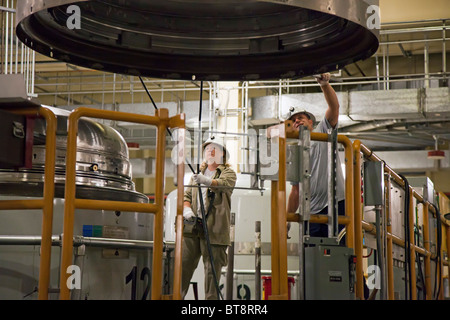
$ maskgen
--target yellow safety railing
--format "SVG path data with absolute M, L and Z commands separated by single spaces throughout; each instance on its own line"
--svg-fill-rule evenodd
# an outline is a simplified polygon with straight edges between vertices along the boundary
M 166 137 L 166 129 L 171 128 L 185 128 L 185 122 L 184 113 L 169 118 L 167 109 L 158 109 L 155 116 L 148 116 L 114 111 L 100 110 L 81 107 L 74 110 L 70 115 L 68 121 L 68 131 L 66 165 L 65 201 L 62 246 L 62 252 L 60 278 L 60 300 L 66 300 L 70 298 L 70 291 L 67 285 L 68 274 L 66 269 L 72 264 L 73 254 L 73 234 L 75 209 L 114 210 L 150 213 L 155 215 L 154 224 L 154 241 L 152 267 L 152 284 L 151 299 L 156 300 L 168 298 L 181 299 L 181 252 L 183 220 L 182 212 L 184 164 L 182 155 L 178 155 L 176 159 L 182 159 L 177 163 L 178 191 L 177 214 L 176 220 L 177 234 L 175 251 L 174 290 L 173 297 L 163 297 L 161 292 L 162 286 L 163 229 L 164 217 L 164 172 Z M 77 199 L 75 182 L 78 121 L 81 117 L 87 117 L 152 125 L 157 127 L 155 190 L 155 204 L 116 201 L 96 200 Z
M 52 245 L 53 210 L 54 190 L 55 163 L 56 145 L 56 133 L 57 123 L 55 114 L 49 109 L 41 106 L 42 107 L 30 107 L 9 109 L 8 111 L 18 114 L 30 116 L 43 117 L 46 121 L 46 135 L 45 158 L 43 198 L 39 199 L 19 200 L 0 200 L 0 210 L 20 210 L 43 209 L 41 237 L 40 266 L 39 271 L 38 300 L 47 300 L 50 278 L 51 249 Z
M 272 294 L 268 299 L 279 299 L 288 300 L 287 258 L 287 234 L 286 225 L 287 221 L 294 222 L 299 222 L 300 218 L 298 214 L 286 212 L 286 138 L 298 139 L 298 131 L 294 130 L 292 126 L 292 121 L 284 121 L 286 122 L 273 127 L 278 129 L 279 135 L 279 176 L 278 181 L 271 181 L 271 230 L 272 252 L 271 260 L 272 264 Z M 349 248 L 354 248 L 354 212 L 353 199 L 354 195 L 353 172 L 353 147 L 351 141 L 345 135 L 338 135 L 338 142 L 344 146 L 345 152 L 345 170 L 346 174 L 345 187 L 345 216 L 338 216 L 338 223 L 346 226 L 346 243 Z M 329 141 L 329 135 L 325 133 L 319 133 L 311 132 L 311 140 L 322 141 Z M 328 216 L 323 215 L 312 215 L 309 222 L 316 223 L 328 223 Z
M 434 214 L 435 218 L 442 220 L 442 225 L 446 230 L 447 246 L 448 251 L 450 247 L 450 225 L 443 216 L 437 217 L 437 213 L 433 206 L 427 201 L 410 186 L 408 192 L 410 193 L 409 212 L 409 221 L 410 239 L 413 239 L 410 245 L 410 249 L 411 265 L 415 267 L 417 253 L 425 257 L 424 263 L 425 269 L 425 287 L 427 299 L 431 299 L 432 295 L 431 282 L 431 260 L 432 254 L 430 250 L 430 237 L 429 233 L 428 216 L 430 211 Z M 363 288 L 363 264 L 362 260 L 363 254 L 363 229 L 372 234 L 376 234 L 375 226 L 362 220 L 361 183 L 361 154 L 369 161 L 384 161 L 380 158 L 358 140 L 354 140 L 353 145 L 355 166 L 354 167 L 354 187 L 355 192 L 354 203 L 355 217 L 354 221 L 355 227 L 355 253 L 357 258 L 356 265 L 356 275 L 357 279 L 356 288 L 356 297 L 360 299 L 364 299 Z M 392 247 L 394 243 L 405 248 L 405 241 L 392 233 L 391 226 L 387 225 L 387 263 L 388 299 L 394 300 L 394 283 L 393 264 Z M 423 238 L 424 248 L 417 246 L 414 241 L 413 196 L 418 202 L 423 204 Z M 397 184 L 401 187 L 405 188 L 405 181 L 393 170 L 384 162 L 384 169 Z M 411 299 L 417 299 L 416 269 L 411 267 L 411 282 L 412 294 Z M 442 272 L 444 264 L 449 265 L 448 261 L 441 261 L 439 267 Z M 443 287 L 443 271 L 440 278 L 441 288 Z M 443 300 L 443 290 L 441 290 L 439 298 Z M 386 210 L 387 218 L 390 219 L 390 211 Z M 388 203 L 389 197 L 389 193 L 385 193 L 387 197 L 386 202 Z
M 345 216 L 338 216 L 338 223 L 346 226 L 347 238 L 346 236 L 347 246 L 354 249 L 356 257 L 356 298 L 363 300 L 364 296 L 363 279 L 364 275 L 363 268 L 363 230 L 376 235 L 375 226 L 362 220 L 361 181 L 361 154 L 369 161 L 383 161 L 358 140 L 351 142 L 345 135 L 338 135 L 338 142 L 344 145 L 345 151 L 345 170 L 346 174 L 345 185 Z M 268 299 L 287 299 L 288 295 L 287 276 L 287 248 L 286 225 L 287 221 L 294 222 L 300 222 L 299 214 L 287 213 L 285 208 L 286 198 L 286 138 L 298 139 L 298 132 L 294 130 L 290 120 L 273 127 L 278 129 L 279 135 L 279 174 L 278 181 L 271 181 L 271 207 L 272 275 L 272 296 Z M 414 240 L 413 198 L 423 205 L 423 216 L 424 230 L 423 234 L 424 248 L 419 247 L 412 241 L 410 247 L 411 266 L 416 264 L 416 253 L 425 257 L 424 263 L 425 267 L 425 286 L 427 299 L 431 299 L 432 295 L 431 284 L 431 259 L 433 255 L 430 250 L 430 238 L 428 222 L 429 212 L 442 221 L 443 234 L 446 238 L 448 248 L 450 248 L 450 225 L 443 216 L 437 217 L 436 209 L 410 186 L 409 221 L 409 238 Z M 394 299 L 393 244 L 405 247 L 405 241 L 392 233 L 392 227 L 387 225 L 387 283 L 388 299 Z M 405 183 L 401 177 L 385 163 L 384 166 L 385 170 L 400 187 L 404 187 Z M 411 284 L 412 300 L 417 299 L 416 269 L 411 267 Z M 313 133 L 311 135 L 311 140 L 322 141 L 328 141 L 330 135 L 323 133 Z M 309 220 L 313 223 L 328 223 L 328 216 L 312 215 Z M 438 267 L 442 271 L 445 265 L 450 269 L 448 258 L 447 261 L 440 261 Z M 443 287 L 444 273 L 439 271 L 441 287 Z M 387 218 L 390 218 L 389 208 L 387 208 Z M 443 289 L 438 297 L 443 299 Z M 388 200 L 389 194 L 385 193 Z

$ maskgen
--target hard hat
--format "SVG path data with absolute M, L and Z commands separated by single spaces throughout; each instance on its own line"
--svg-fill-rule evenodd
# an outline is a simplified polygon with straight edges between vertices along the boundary
M 221 147 L 222 147 L 223 151 L 227 158 L 229 157 L 225 144 L 225 141 L 223 137 L 217 136 L 211 136 L 207 141 L 202 144 L 202 150 L 204 151 L 206 146 L 209 144 L 215 144 Z
M 284 120 L 290 120 L 294 115 L 299 114 L 304 114 L 308 116 L 308 118 L 312 120 L 313 122 L 314 125 L 316 121 L 316 120 L 315 116 L 311 113 L 307 111 L 304 109 L 297 107 L 293 107 L 293 106 L 289 108 L 289 111 L 284 118 L 286 119 Z

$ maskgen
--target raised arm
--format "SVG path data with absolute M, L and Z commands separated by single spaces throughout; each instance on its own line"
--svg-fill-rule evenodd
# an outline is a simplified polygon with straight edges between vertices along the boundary
M 328 105 L 328 108 L 325 114 L 326 118 L 330 124 L 333 128 L 337 126 L 339 115 L 339 111 L 340 105 L 336 94 L 329 82 L 330 78 L 331 77 L 329 73 L 321 74 L 321 78 L 316 78 L 317 82 L 320 84 L 322 92 L 323 92 Z

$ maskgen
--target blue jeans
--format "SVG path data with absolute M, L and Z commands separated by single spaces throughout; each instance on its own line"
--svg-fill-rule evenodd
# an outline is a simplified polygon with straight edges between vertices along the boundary
M 326 224 L 314 223 L 310 223 L 309 226 L 309 233 L 311 237 L 328 237 L 328 225 Z M 338 202 L 338 215 L 344 216 L 345 214 L 345 200 L 342 200 Z M 327 215 L 328 213 L 328 206 L 327 206 L 318 213 L 316 214 L 320 214 Z M 344 227 L 344 225 L 339 224 L 338 227 L 339 233 Z M 345 237 L 343 237 L 340 244 L 345 243 Z

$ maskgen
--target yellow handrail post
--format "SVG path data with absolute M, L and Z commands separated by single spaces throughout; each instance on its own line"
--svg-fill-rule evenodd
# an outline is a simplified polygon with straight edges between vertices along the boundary
M 363 272 L 363 252 L 362 229 L 362 215 L 361 192 L 361 141 L 356 139 L 353 143 L 354 159 L 354 188 L 355 192 L 354 201 L 354 218 L 355 240 L 355 245 L 356 265 L 355 269 L 356 273 L 356 297 L 364 301 Z
M 355 248 L 355 223 L 354 218 L 355 214 L 354 201 L 355 196 L 354 175 L 354 159 L 353 146 L 350 140 L 346 136 L 342 135 L 338 135 L 338 142 L 344 145 L 344 149 L 345 157 L 345 173 L 346 171 L 345 180 L 345 216 L 351 219 L 346 229 L 346 241 L 347 247 L 351 248 Z M 360 190 L 360 188 L 356 190 Z
M 271 242 L 272 246 L 271 253 L 271 261 L 272 277 L 271 282 L 272 292 L 268 299 L 275 300 L 288 300 L 288 294 L 287 259 L 287 224 L 286 201 L 286 127 L 291 125 L 290 121 L 278 125 L 278 141 L 279 145 L 278 174 L 278 180 L 271 180 Z
M 164 211 L 164 189 L 165 177 L 164 173 L 165 161 L 166 131 L 167 126 L 165 124 L 168 119 L 168 109 L 158 109 L 156 115 L 163 121 L 158 125 L 157 132 L 156 172 L 155 183 L 155 203 L 158 207 L 157 211 L 154 218 L 154 237 L 152 277 L 152 300 L 161 300 L 162 276 L 163 237 Z
M 43 199 L 19 200 L 4 200 L 0 201 L 0 209 L 16 210 L 21 209 L 25 210 L 34 209 L 43 209 L 41 236 L 40 264 L 39 271 L 38 300 L 48 300 L 48 291 L 50 279 L 50 266 L 51 258 L 53 214 L 54 186 L 56 147 L 56 136 L 57 122 L 55 114 L 49 109 L 41 106 L 36 107 L 14 108 L 9 109 L 10 112 L 17 114 L 37 116 L 44 118 L 46 121 L 46 130 L 45 161 L 43 191 Z
M 280 271 L 279 284 L 280 292 L 279 290 L 280 299 L 288 300 L 288 288 L 287 265 L 287 226 L 286 203 L 286 127 L 287 123 L 284 123 L 279 133 L 279 171 L 278 190 L 277 194 L 278 198 L 278 206 L 277 210 L 278 224 L 278 229 L 277 231 L 279 239 L 279 269 Z
M 177 161 L 177 204 L 176 227 L 175 259 L 174 268 L 173 295 L 173 300 L 182 300 L 181 291 L 182 269 L 182 253 L 183 231 L 184 224 L 183 223 L 183 216 L 184 180 L 184 157 L 185 159 L 184 153 L 185 131 L 184 129 L 178 131 L 178 147 L 181 143 L 182 147 L 181 151 L 177 149 L 175 150 L 177 153 L 176 157 Z
M 280 240 L 284 241 L 284 239 L 280 239 L 278 233 L 278 221 L 277 217 L 278 209 L 278 196 L 277 194 L 279 181 L 272 180 L 271 183 L 271 248 L 271 263 L 272 277 L 271 282 L 272 295 L 277 296 L 280 294 L 280 290 L 279 283 L 280 285 L 279 251 L 278 249 Z
M 185 127 L 185 121 L 184 114 L 169 118 L 167 109 L 159 109 L 156 116 L 146 116 L 115 111 L 93 109 L 81 107 L 72 112 L 69 116 L 66 161 L 66 174 L 65 199 L 61 264 L 60 277 L 60 300 L 66 300 L 70 298 L 70 290 L 67 284 L 68 275 L 66 271 L 72 262 L 73 248 L 73 228 L 75 208 L 130 211 L 135 211 L 155 214 L 154 225 L 153 270 L 152 277 L 152 299 L 161 299 L 163 239 L 164 205 L 164 170 L 166 141 L 165 132 L 168 127 Z M 156 162 L 156 175 L 155 204 L 148 204 L 129 202 L 80 199 L 76 199 L 76 189 L 75 180 L 78 121 L 82 116 L 120 121 L 133 122 L 157 126 L 158 131 Z M 181 268 L 181 244 L 177 244 L 176 248 L 175 265 L 175 287 L 180 286 Z M 182 207 L 177 205 L 177 225 L 182 217 Z M 178 175 L 182 191 L 183 183 L 184 167 Z M 179 294 L 175 293 L 175 297 L 180 298 Z M 177 236 L 177 241 L 183 237 Z
M 70 290 L 67 284 L 68 277 L 67 269 L 72 264 L 73 244 L 73 228 L 74 222 L 76 182 L 76 153 L 77 145 L 78 121 L 81 112 L 80 108 L 73 111 L 68 118 L 68 128 L 66 162 L 65 200 L 63 225 L 62 246 L 61 259 L 60 282 L 60 300 L 70 300 Z
M 55 114 L 50 110 L 48 108 L 40 107 L 39 110 L 40 115 L 46 119 L 46 135 L 45 158 L 43 197 L 43 212 L 41 238 L 41 253 L 39 273 L 38 298 L 40 300 L 48 300 L 48 291 L 50 280 L 50 271 L 51 257 L 52 239 L 53 213 L 54 187 L 56 148 L 56 135 L 57 123 Z

